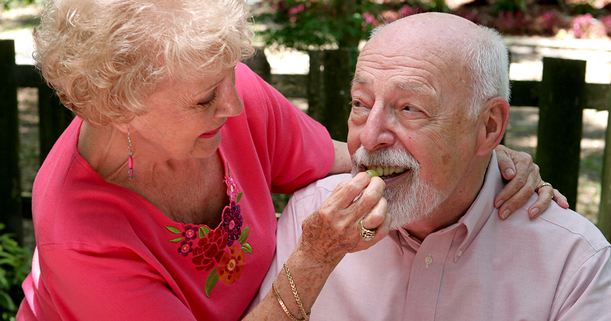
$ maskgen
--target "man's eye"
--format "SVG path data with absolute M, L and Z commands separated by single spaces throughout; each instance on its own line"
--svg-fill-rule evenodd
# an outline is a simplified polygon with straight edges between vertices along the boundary
M 351 104 L 352 107 L 357 107 L 355 108 L 362 107 L 367 107 L 359 100 L 355 100 L 357 99 L 353 100 L 352 100 L 350 104 Z
M 419 110 L 418 108 L 411 106 L 408 105 L 403 107 L 403 110 L 411 112 L 420 112 L 420 108 Z

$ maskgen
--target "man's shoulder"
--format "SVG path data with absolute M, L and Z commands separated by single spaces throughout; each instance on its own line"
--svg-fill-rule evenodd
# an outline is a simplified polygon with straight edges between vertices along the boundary
M 536 200 L 536 195 L 506 220 L 502 221 L 494 216 L 489 221 L 495 227 L 491 230 L 487 228 L 485 234 L 487 238 L 506 239 L 516 246 L 522 245 L 532 250 L 535 245 L 548 252 L 555 252 L 559 255 L 566 254 L 570 251 L 575 253 L 579 252 L 592 254 L 610 248 L 610 244 L 600 230 L 588 219 L 582 215 L 570 209 L 563 209 L 553 201 L 537 218 L 531 219 L 527 214 L 527 208 Z
M 595 251 L 599 251 L 604 248 L 610 247 L 611 245 L 599 229 L 588 219 L 582 215 L 570 209 L 564 209 L 552 202 L 549 208 L 545 211 L 536 219 L 533 221 L 541 220 L 541 223 L 549 224 L 549 230 L 556 230 L 559 235 L 564 235 L 567 237 L 573 237 L 577 241 L 585 242 Z

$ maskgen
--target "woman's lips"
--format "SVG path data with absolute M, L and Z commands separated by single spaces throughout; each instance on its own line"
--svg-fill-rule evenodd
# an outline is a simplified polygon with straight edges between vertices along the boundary
M 221 126 L 214 130 L 207 132 L 204 133 L 199 136 L 199 138 L 205 139 L 212 138 L 216 136 L 223 126 L 222 124 Z

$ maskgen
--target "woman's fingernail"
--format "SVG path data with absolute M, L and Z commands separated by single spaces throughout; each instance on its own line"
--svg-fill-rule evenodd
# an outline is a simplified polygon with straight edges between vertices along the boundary
M 509 210 L 505 210 L 502 214 L 502 219 L 506 219 L 509 215 L 510 211 Z
M 506 176 L 513 176 L 515 172 L 514 171 L 514 170 L 510 168 L 505 171 Z
M 539 209 L 537 208 L 535 208 L 531 210 L 531 215 L 529 216 L 533 217 L 537 216 L 539 212 Z
M 496 202 L 495 207 L 500 208 L 500 206 L 505 202 L 502 200 L 500 200 Z
M 367 170 L 366 173 L 369 174 L 370 177 L 377 177 L 380 175 L 376 172 L 378 171 L 372 170 Z

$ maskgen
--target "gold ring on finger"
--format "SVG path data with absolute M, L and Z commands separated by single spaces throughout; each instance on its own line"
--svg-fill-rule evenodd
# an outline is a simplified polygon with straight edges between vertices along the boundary
M 551 184 L 547 182 L 543 182 L 536 188 L 535 192 L 537 192 L 542 188 L 546 186 L 549 186 L 553 188 Z
M 364 228 L 363 224 L 363 220 L 360 220 L 360 235 L 363 240 L 368 241 L 372 240 L 375 236 L 376 232 L 375 230 L 371 230 Z

